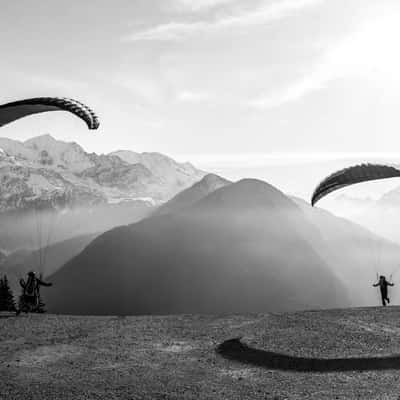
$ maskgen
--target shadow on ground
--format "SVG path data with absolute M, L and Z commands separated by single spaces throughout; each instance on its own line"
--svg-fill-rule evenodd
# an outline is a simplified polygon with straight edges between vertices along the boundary
M 217 353 L 226 358 L 244 363 L 269 369 L 303 372 L 332 372 L 355 371 L 370 371 L 395 369 L 400 371 L 400 355 L 396 355 L 383 357 L 345 358 L 324 359 L 320 358 L 306 358 L 293 356 L 251 348 L 240 341 L 240 338 L 236 338 L 225 341 L 216 348 Z

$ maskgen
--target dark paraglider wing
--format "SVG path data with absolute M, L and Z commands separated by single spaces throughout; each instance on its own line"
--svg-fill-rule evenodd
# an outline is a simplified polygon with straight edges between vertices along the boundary
M 332 192 L 342 188 L 348 186 L 358 183 L 396 177 L 400 177 L 400 169 L 390 165 L 370 164 L 362 164 L 349 167 L 338 171 L 325 178 L 317 187 L 312 195 L 311 204 L 313 205 L 322 198 Z
M 38 98 L 31 98 L 0 105 L 0 126 L 3 126 L 21 118 L 34 114 L 52 111 L 65 111 L 73 114 L 85 121 L 89 129 L 97 129 L 99 126 L 99 120 L 95 113 L 91 109 L 81 102 L 72 99 L 53 97 L 42 97 Z

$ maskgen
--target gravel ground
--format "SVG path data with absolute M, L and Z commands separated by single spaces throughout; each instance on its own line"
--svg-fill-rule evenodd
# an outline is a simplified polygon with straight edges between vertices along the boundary
M 85 317 L 46 315 L 23 315 L 19 317 L 0 315 L 0 399 L 217 399 L 393 399 L 400 400 L 400 307 L 387 307 L 303 312 L 280 314 L 215 316 L 192 315 L 127 317 Z M 242 341 L 260 357 L 256 364 L 248 356 L 229 358 L 215 352 L 215 347 L 224 340 L 242 336 Z M 334 369 L 324 369 L 325 360 L 342 359 Z M 293 357 L 299 357 L 304 366 L 310 365 L 314 372 L 295 370 L 299 360 Z M 271 353 L 277 359 L 271 364 Z

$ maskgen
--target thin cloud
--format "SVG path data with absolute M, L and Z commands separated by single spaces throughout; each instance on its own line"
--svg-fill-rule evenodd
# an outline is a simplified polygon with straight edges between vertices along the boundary
M 284 104 L 298 100 L 311 93 L 325 88 L 327 83 L 331 78 L 331 74 L 328 74 L 323 71 L 317 71 L 293 83 L 289 86 L 279 91 L 250 100 L 249 105 L 255 108 L 266 109 L 280 106 Z
M 193 11 L 197 11 L 202 10 L 209 9 L 234 2 L 236 0 L 176 0 L 176 3 L 180 6 L 187 8 Z
M 201 102 L 210 100 L 212 96 L 211 94 L 206 92 L 187 91 L 183 91 L 179 93 L 178 92 L 177 99 L 178 101 L 185 102 Z
M 156 40 L 159 41 L 170 41 L 179 40 L 186 36 L 199 33 L 200 32 L 205 32 L 211 28 L 213 24 L 205 22 L 184 23 L 176 22 L 169 23 L 163 24 L 150 29 L 130 35 L 123 40 L 130 41 L 141 41 L 145 40 L 150 41 Z
M 139 78 L 130 77 L 128 78 L 122 78 L 114 79 L 115 84 L 124 88 L 128 90 L 133 94 L 147 103 L 155 105 L 155 104 L 159 104 L 164 100 L 166 96 L 165 92 L 160 84 L 155 80 L 149 79 L 142 76 Z
M 314 92 L 325 89 L 332 80 L 340 78 L 353 71 L 349 66 L 342 48 L 344 41 L 326 51 L 315 63 L 310 69 L 309 73 L 301 78 L 293 81 L 286 86 L 279 89 L 258 97 L 249 101 L 248 104 L 252 107 L 260 109 L 267 109 L 281 106 L 288 103 L 295 102 Z
M 308 75 L 294 81 L 277 91 L 263 95 L 249 101 L 249 105 L 255 108 L 264 109 L 278 107 L 284 104 L 297 101 L 312 93 L 327 87 L 331 81 L 348 76 L 368 77 L 383 76 L 391 81 L 392 86 L 400 84 L 398 71 L 400 64 L 400 57 L 392 50 L 396 44 L 396 35 L 398 23 L 398 12 L 393 15 L 385 15 L 379 18 L 373 18 L 363 23 L 353 32 L 327 49 L 310 69 Z
M 156 26 L 144 31 L 135 33 L 124 38 L 124 40 L 132 41 L 147 40 L 159 40 L 164 41 L 179 40 L 191 35 L 213 32 L 223 29 L 230 29 L 258 25 L 288 17 L 306 8 L 321 4 L 325 0 L 282 0 L 273 2 L 251 11 L 244 11 L 240 14 L 230 15 L 224 16 L 212 21 L 182 22 L 172 22 Z
M 28 78 L 30 82 L 35 84 L 41 87 L 71 91 L 71 89 L 83 89 L 87 87 L 87 83 L 79 81 L 60 77 L 42 76 L 37 75 L 35 76 L 29 76 Z

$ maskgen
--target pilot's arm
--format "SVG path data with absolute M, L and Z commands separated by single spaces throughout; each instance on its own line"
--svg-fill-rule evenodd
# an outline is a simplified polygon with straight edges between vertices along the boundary
M 37 283 L 42 286 L 48 286 L 46 287 L 52 286 L 52 283 L 47 283 L 37 278 Z

